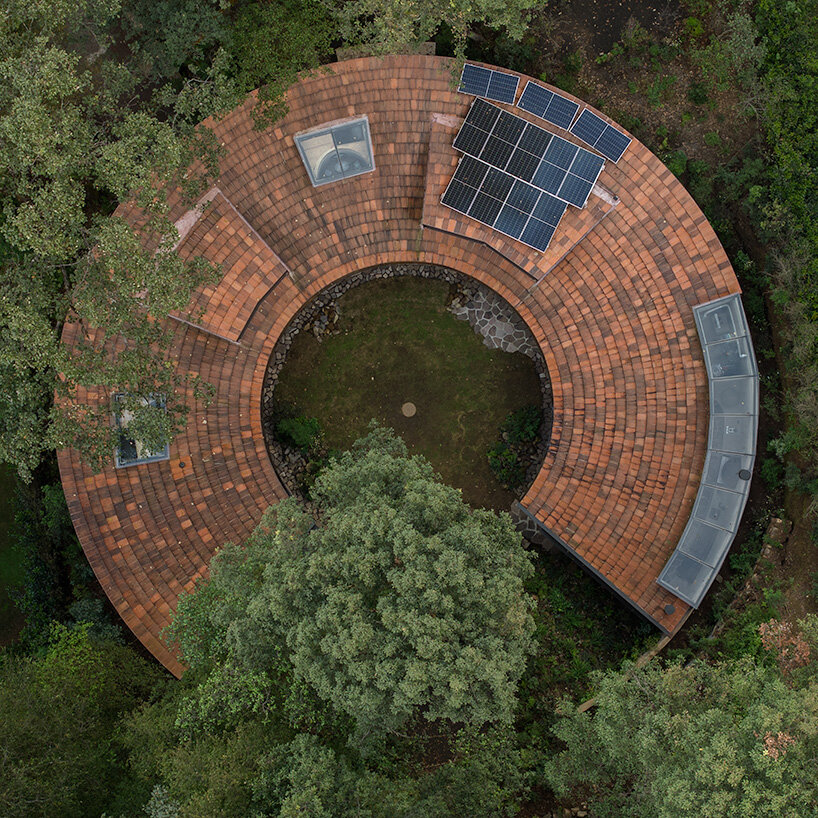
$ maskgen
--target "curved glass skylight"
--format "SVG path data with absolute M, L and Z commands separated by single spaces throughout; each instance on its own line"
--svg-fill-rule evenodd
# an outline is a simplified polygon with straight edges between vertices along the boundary
M 297 134 L 294 138 L 295 142 L 313 185 L 318 186 L 372 171 L 375 168 L 368 119 L 364 117 L 344 121 Z
M 710 392 L 710 424 L 707 454 L 700 486 L 690 519 L 676 548 L 657 579 L 658 583 L 694 607 L 698 606 L 718 573 L 733 541 L 748 497 L 755 456 L 758 419 L 758 374 L 747 323 L 739 295 L 732 295 L 694 307 L 694 315 L 704 353 Z

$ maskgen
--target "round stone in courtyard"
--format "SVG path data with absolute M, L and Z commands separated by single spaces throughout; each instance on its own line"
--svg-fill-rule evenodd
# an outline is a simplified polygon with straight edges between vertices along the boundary
M 406 402 L 401 406 L 401 411 L 404 416 L 408 418 L 415 416 L 417 410 L 415 404 L 411 402 Z

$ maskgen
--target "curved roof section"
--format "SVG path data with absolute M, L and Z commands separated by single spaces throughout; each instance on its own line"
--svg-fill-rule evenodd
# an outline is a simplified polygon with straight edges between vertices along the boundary
M 208 408 L 194 403 L 187 429 L 170 447 L 170 460 L 116 469 L 94 474 L 71 449 L 58 453 L 63 484 L 79 539 L 102 585 L 123 618 L 150 651 L 177 675 L 182 666 L 159 639 L 181 590 L 192 588 L 219 544 L 244 540 L 268 505 L 286 496 L 265 451 L 260 418 L 261 391 L 267 359 L 278 337 L 298 310 L 325 286 L 352 272 L 382 263 L 423 262 L 448 266 L 482 281 L 515 305 L 538 341 L 550 371 L 554 400 L 553 434 L 544 464 L 522 504 L 582 561 L 666 632 L 676 631 L 690 607 L 656 581 L 690 518 L 705 461 L 709 424 L 708 381 L 692 307 L 739 291 L 739 285 L 712 229 L 681 183 L 636 139 L 617 165 L 607 162 L 585 209 L 569 208 L 547 252 L 539 253 L 439 204 L 458 160 L 451 142 L 473 98 L 452 90 L 449 60 L 430 56 L 354 59 L 302 80 L 288 92 L 289 114 L 266 132 L 252 130 L 251 99 L 212 127 L 225 149 L 220 176 L 204 212 L 176 210 L 183 254 L 200 254 L 224 265 L 224 280 L 194 298 L 199 315 L 188 322 L 170 319 L 178 365 L 215 384 L 216 398 Z M 375 157 L 374 172 L 313 188 L 295 145 L 294 135 L 320 125 L 367 114 Z M 137 224 L 139 215 L 125 206 L 119 211 Z M 64 338 L 70 344 L 75 328 L 68 324 Z M 544 123 L 516 107 L 513 113 Z

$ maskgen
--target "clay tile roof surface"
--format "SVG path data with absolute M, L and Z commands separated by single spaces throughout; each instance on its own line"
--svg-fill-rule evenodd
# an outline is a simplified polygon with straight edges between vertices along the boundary
M 178 675 L 182 665 L 159 638 L 181 591 L 191 589 L 219 545 L 246 539 L 267 507 L 286 495 L 265 451 L 260 414 L 262 383 L 272 347 L 294 315 L 323 288 L 348 274 L 383 263 L 424 262 L 453 268 L 493 288 L 518 310 L 540 345 L 552 380 L 554 417 L 551 441 L 541 470 L 521 504 L 583 563 L 666 632 L 678 630 L 690 607 L 655 582 L 690 517 L 706 452 L 709 414 L 707 378 L 691 307 L 740 289 L 715 233 L 685 189 L 654 155 L 635 139 L 618 164 L 607 162 L 585 210 L 569 208 L 548 251 L 541 254 L 446 208 L 438 203 L 458 159 L 451 142 L 473 99 L 452 90 L 449 60 L 425 56 L 401 56 L 343 61 L 302 80 L 288 91 L 289 114 L 265 132 L 252 129 L 251 99 L 212 127 L 225 149 L 217 185 L 194 212 L 179 208 L 180 254 L 202 256 L 223 266 L 222 281 L 197 293 L 185 322 L 168 320 L 178 365 L 215 385 L 216 397 L 207 409 L 194 402 L 187 429 L 170 445 L 170 460 L 116 469 L 113 464 L 96 476 L 71 449 L 58 453 L 62 479 L 76 531 L 96 575 L 126 623 L 158 659 Z M 368 114 L 376 171 L 316 188 L 312 187 L 292 136 L 322 123 Z M 75 328 L 67 325 L 64 338 L 70 345 Z

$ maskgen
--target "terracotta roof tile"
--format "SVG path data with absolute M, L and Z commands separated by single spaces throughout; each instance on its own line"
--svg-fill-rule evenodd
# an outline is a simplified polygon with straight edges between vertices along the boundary
M 254 130 L 249 112 L 253 99 L 211 127 L 226 147 L 216 195 L 185 236 L 178 250 L 184 255 L 199 254 L 224 266 L 224 279 L 197 294 L 191 304 L 201 328 L 179 323 L 170 326 L 180 367 L 195 371 L 217 388 L 210 407 L 193 404 L 189 425 L 170 448 L 170 460 L 92 474 L 73 451 L 59 452 L 60 467 L 71 514 L 89 560 L 114 605 L 147 648 L 178 675 L 182 667 L 159 639 L 181 590 L 191 588 L 220 544 L 245 540 L 267 506 L 285 495 L 264 448 L 259 409 L 265 367 L 276 340 L 306 301 L 329 284 L 360 269 L 387 262 L 426 262 L 452 267 L 487 284 L 516 306 L 540 345 L 551 375 L 554 403 L 552 438 L 541 470 L 522 503 L 624 596 L 669 632 L 677 628 L 690 608 L 655 582 L 683 531 L 697 491 L 706 448 L 709 412 L 706 376 L 691 306 L 740 289 L 730 265 L 709 224 L 684 188 L 644 146 L 634 140 L 618 165 L 607 163 L 585 210 L 569 209 L 548 251 L 540 254 L 440 205 L 439 200 L 458 160 L 450 142 L 472 99 L 451 90 L 449 61 L 430 56 L 350 60 L 302 80 L 288 92 L 289 114 L 266 133 Z M 313 189 L 294 144 L 293 134 L 334 120 L 365 114 L 370 118 L 376 171 Z M 125 206 L 118 212 L 137 225 L 138 212 Z M 183 218 L 186 208 L 174 198 L 173 218 Z M 64 338 L 70 345 L 75 329 L 68 325 Z

